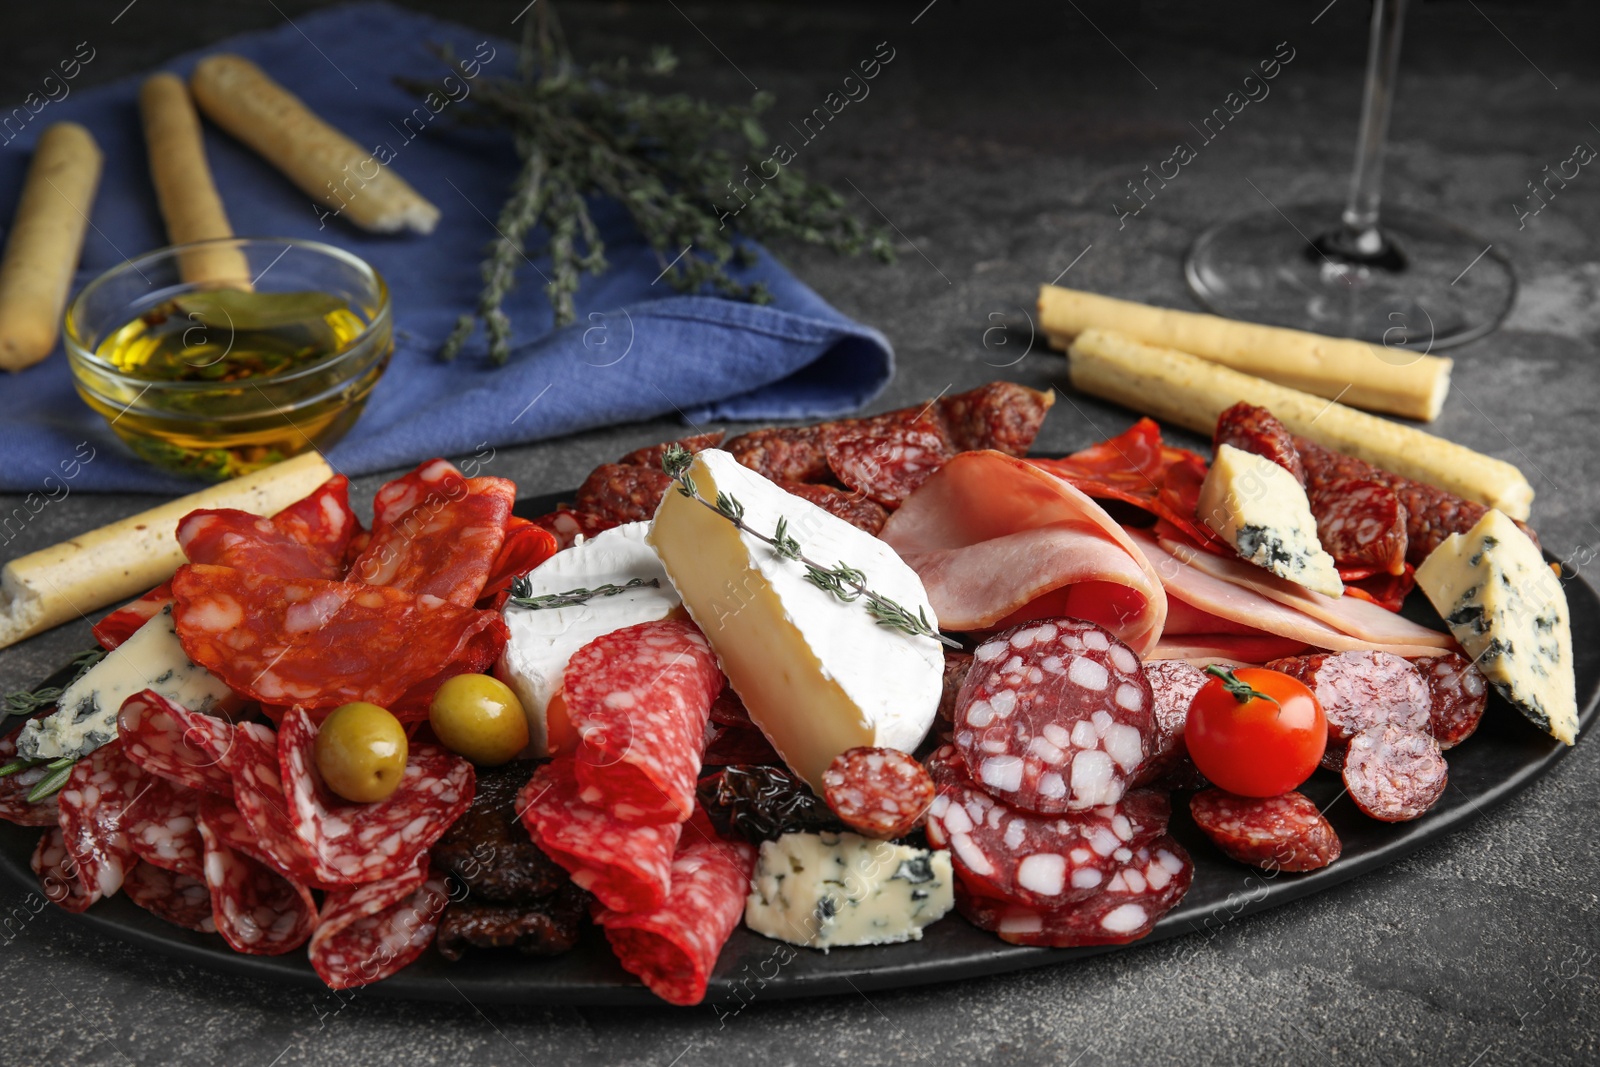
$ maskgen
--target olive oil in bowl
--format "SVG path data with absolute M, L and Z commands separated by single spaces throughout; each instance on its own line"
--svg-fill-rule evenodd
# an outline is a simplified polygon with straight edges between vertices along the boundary
M 283 288 L 192 289 L 177 281 L 175 249 L 157 253 L 174 273 L 173 286 L 142 283 L 159 265 L 140 260 L 119 267 L 84 290 L 67 315 L 68 346 L 79 394 L 136 454 L 163 468 L 216 481 L 246 473 L 309 449 L 328 446 L 354 424 L 393 350 L 386 288 L 368 266 L 347 253 L 308 242 L 231 239 L 265 262 L 288 246 L 265 277 Z M 129 267 L 137 268 L 128 289 L 143 290 L 143 301 L 118 301 L 97 290 Z M 368 290 L 350 283 L 363 273 L 371 281 Z M 330 267 L 356 277 L 329 277 Z

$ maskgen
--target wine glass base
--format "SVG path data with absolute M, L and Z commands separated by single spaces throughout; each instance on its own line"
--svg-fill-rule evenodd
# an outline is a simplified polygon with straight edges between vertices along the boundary
M 1488 241 L 1429 214 L 1385 207 L 1379 225 L 1390 248 L 1399 254 L 1364 263 L 1329 254 L 1325 237 L 1339 228 L 1343 205 L 1330 202 L 1300 205 L 1243 216 L 1215 226 L 1198 237 L 1184 264 L 1190 289 L 1208 310 L 1226 317 L 1424 351 L 1466 343 L 1492 331 L 1508 313 L 1516 295 L 1516 280 L 1509 263 L 1491 249 Z

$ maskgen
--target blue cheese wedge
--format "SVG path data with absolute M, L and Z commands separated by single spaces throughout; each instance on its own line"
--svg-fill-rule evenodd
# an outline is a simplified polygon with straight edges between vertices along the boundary
M 1568 605 L 1560 581 L 1532 541 L 1502 512 L 1492 509 L 1471 530 L 1448 537 L 1417 569 L 1415 579 L 1481 672 L 1503 697 L 1542 730 L 1569 745 L 1575 742 L 1578 720 Z
M 597 638 L 629 626 L 659 620 L 678 610 L 681 602 L 655 552 L 646 541 L 649 523 L 637 522 L 612 528 L 552 556 L 527 575 L 530 598 L 611 586 L 622 590 L 611 595 L 597 595 L 577 604 L 532 608 L 509 603 L 503 613 L 510 637 L 494 673 L 517 694 L 529 722 L 531 756 L 551 755 L 549 725 L 552 709 L 561 716 L 561 693 L 566 666 L 572 655 Z
M 905 633 L 876 623 L 864 599 L 844 600 L 810 582 L 804 564 L 788 558 L 706 506 L 675 491 L 667 493 L 656 511 L 649 538 L 689 613 L 710 642 L 734 690 L 784 761 L 820 793 L 822 773 L 839 753 L 860 745 L 913 751 L 932 725 L 942 691 L 943 649 L 932 637 Z M 705 501 L 726 494 L 742 505 L 745 527 L 771 536 L 781 521 L 804 555 L 826 567 L 843 564 L 860 573 L 865 586 L 938 625 L 921 579 L 885 542 L 779 487 L 720 449 L 706 449 L 695 456 L 689 472 Z
M 1343 595 L 1343 586 L 1333 559 L 1321 545 L 1306 492 L 1293 475 L 1269 459 L 1223 443 L 1219 448 L 1200 490 L 1196 515 L 1204 524 L 1235 549 L 1242 558 L 1304 588 L 1335 597 Z
M 748 928 L 783 942 L 826 950 L 833 947 L 887 944 L 921 939 L 923 928 L 947 914 L 954 905 L 952 864 L 947 850 L 933 851 L 866 838 L 852 833 L 791 833 L 762 844 L 744 914 Z
M 223 682 L 187 657 L 177 636 L 170 604 L 62 692 L 54 713 L 28 721 L 18 736 L 17 755 L 29 758 L 79 758 L 117 737 L 117 716 L 124 699 L 148 688 L 191 711 L 209 713 L 232 701 L 234 695 Z

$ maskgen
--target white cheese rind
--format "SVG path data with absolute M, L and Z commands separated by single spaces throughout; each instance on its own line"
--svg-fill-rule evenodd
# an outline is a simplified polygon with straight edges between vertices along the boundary
M 1292 474 L 1269 459 L 1223 443 L 1219 448 L 1200 490 L 1196 514 L 1206 526 L 1235 548 L 1242 558 L 1278 576 L 1312 590 L 1336 597 L 1344 592 L 1334 559 L 1322 548 L 1306 492 Z
M 28 721 L 18 736 L 17 753 L 21 757 L 53 759 L 83 756 L 117 737 L 117 715 L 124 700 L 148 688 L 194 712 L 211 712 L 232 698 L 232 692 L 222 681 L 188 658 L 177 637 L 170 604 L 61 693 L 54 713 Z
M 921 938 L 923 929 L 949 912 L 954 905 L 952 870 L 949 851 L 933 851 L 869 839 L 852 833 L 792 833 L 761 845 L 744 918 L 748 928 L 769 937 L 797 945 L 819 948 L 897 943 Z
M 567 607 L 533 609 L 508 604 L 503 613 L 510 636 L 494 673 L 517 694 L 529 722 L 531 756 L 550 755 L 547 722 L 549 704 L 562 687 L 565 668 L 572 655 L 598 637 L 626 627 L 665 618 L 682 603 L 652 547 L 646 541 L 649 523 L 636 522 L 610 529 L 556 554 L 527 575 L 532 596 L 562 593 L 581 588 L 592 589 L 608 584 L 623 585 L 635 579 L 653 583 Z
M 1479 669 L 1502 696 L 1541 729 L 1569 745 L 1575 742 L 1578 720 L 1568 606 L 1561 583 L 1532 541 L 1503 513 L 1492 509 L 1470 531 L 1449 536 L 1417 569 L 1415 579 Z
M 650 539 L 690 614 L 708 638 L 734 690 L 787 764 L 820 791 L 822 773 L 834 757 L 853 746 L 873 746 L 912 751 L 931 727 L 942 689 L 943 651 L 936 640 L 877 625 L 861 599 L 848 603 L 808 582 L 805 565 L 787 558 L 701 503 L 669 491 L 656 512 Z M 689 470 L 700 496 L 711 501 L 722 491 L 739 501 L 748 527 L 771 536 L 782 519 L 806 556 L 828 567 L 842 562 L 864 573 L 866 586 L 938 624 L 920 578 L 887 544 L 812 504 L 790 494 L 719 449 L 698 452 Z

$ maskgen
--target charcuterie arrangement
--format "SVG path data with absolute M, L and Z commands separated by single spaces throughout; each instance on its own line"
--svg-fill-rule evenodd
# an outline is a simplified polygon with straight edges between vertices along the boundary
M 268 517 L 228 508 L 191 510 L 176 525 L 185 563 L 163 584 L 101 620 L 93 631 L 104 652 L 0 745 L 0 818 L 43 829 L 32 864 L 51 902 L 79 912 L 118 892 L 159 917 L 253 955 L 304 952 L 330 988 L 355 988 L 393 975 L 431 948 L 463 968 L 486 952 L 560 955 L 593 923 L 622 967 L 672 1004 L 700 1003 L 722 947 L 736 927 L 816 952 L 917 940 L 931 923 L 966 921 L 1011 943 L 1062 948 L 1141 939 L 1190 889 L 1195 863 L 1168 830 L 1176 803 L 1220 853 L 1251 868 L 1301 873 L 1341 862 L 1338 833 L 1300 787 L 1315 774 L 1338 776 L 1361 813 L 1386 823 L 1424 818 L 1448 785 L 1450 749 L 1469 741 L 1495 692 L 1535 728 L 1572 744 L 1578 721 L 1565 594 L 1515 503 L 1483 501 L 1320 442 L 1249 401 L 1210 414 L 1214 457 L 1168 445 L 1152 419 L 1063 459 L 1026 458 L 1054 394 L 1000 382 L 901 411 L 827 424 L 697 436 L 641 450 L 595 469 L 564 507 L 530 520 L 512 515 L 518 487 L 433 459 L 377 491 L 370 530 L 358 523 L 339 475 Z M 1447 629 L 1435 630 L 1397 614 L 1413 587 L 1431 599 Z

